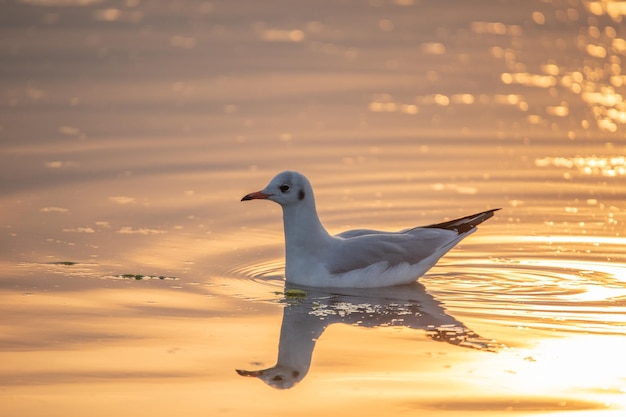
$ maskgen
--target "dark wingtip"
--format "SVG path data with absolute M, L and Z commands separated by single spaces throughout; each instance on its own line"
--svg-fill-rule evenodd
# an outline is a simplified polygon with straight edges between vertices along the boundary
M 493 216 L 495 211 L 502 209 L 500 208 L 496 208 L 449 221 L 426 226 L 422 227 L 429 228 L 436 228 L 452 230 L 459 234 L 463 234 L 476 227 Z
M 248 201 L 252 199 L 250 196 L 251 195 L 247 195 L 243 197 L 242 197 L 240 201 Z

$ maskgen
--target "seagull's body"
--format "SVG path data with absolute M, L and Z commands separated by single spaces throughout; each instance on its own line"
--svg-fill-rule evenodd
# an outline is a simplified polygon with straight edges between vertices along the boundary
M 383 287 L 411 283 L 428 271 L 441 257 L 464 238 L 475 231 L 477 225 L 493 216 L 494 209 L 442 223 L 406 229 L 398 232 L 391 232 L 363 229 L 347 231 L 333 236 L 326 231 L 318 217 L 312 188 L 307 178 L 298 172 L 286 171 L 277 175 L 262 191 L 251 193 L 243 197 L 242 201 L 257 199 L 268 199 L 281 205 L 283 210 L 286 256 L 285 275 L 287 282 L 312 287 Z

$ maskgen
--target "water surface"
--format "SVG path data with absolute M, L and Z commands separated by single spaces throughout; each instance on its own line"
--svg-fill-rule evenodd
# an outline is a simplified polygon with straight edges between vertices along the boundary
M 620 69 L 626 48 L 622 3 L 586 1 L 497 1 L 476 5 L 458 1 L 442 3 L 406 0 L 361 2 L 37 1 L 5 2 L 0 19 L 1 254 L 0 392 L 3 414 L 36 416 L 185 415 L 310 415 L 331 414 L 448 416 L 553 415 L 573 416 L 622 415 L 626 406 L 626 248 L 624 235 L 626 182 L 626 77 Z M 363 227 L 393 230 L 437 222 L 496 207 L 503 208 L 414 285 L 371 291 L 304 289 L 306 296 L 284 294 L 281 208 L 268 202 L 239 202 L 242 195 L 262 188 L 277 171 L 297 168 L 314 184 L 320 217 L 331 233 Z

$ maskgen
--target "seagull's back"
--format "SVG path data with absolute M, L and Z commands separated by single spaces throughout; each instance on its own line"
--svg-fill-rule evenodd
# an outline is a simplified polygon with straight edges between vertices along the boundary
M 434 265 L 442 256 L 463 239 L 476 231 L 476 226 L 491 217 L 498 208 L 447 222 L 407 229 L 399 232 L 388 232 L 366 229 L 351 230 L 338 234 L 325 260 L 325 265 L 329 275 L 328 284 L 339 287 L 351 286 L 372 287 L 405 284 L 414 281 Z

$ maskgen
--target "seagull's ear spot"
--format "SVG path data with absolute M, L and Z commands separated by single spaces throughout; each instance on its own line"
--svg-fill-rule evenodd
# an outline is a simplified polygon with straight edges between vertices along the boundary
M 299 200 L 303 200 L 305 198 L 305 194 L 304 190 L 300 190 L 298 196 Z

